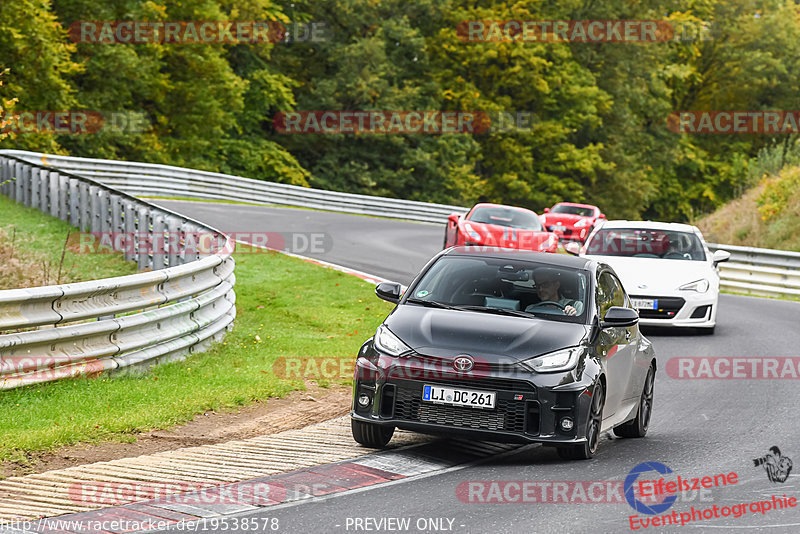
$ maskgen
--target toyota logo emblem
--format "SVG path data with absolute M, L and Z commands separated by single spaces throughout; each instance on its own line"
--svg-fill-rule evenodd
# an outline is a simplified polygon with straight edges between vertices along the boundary
M 453 367 L 456 371 L 461 372 L 467 372 L 472 370 L 474 365 L 474 360 L 470 357 L 465 355 L 456 357 L 453 361 Z

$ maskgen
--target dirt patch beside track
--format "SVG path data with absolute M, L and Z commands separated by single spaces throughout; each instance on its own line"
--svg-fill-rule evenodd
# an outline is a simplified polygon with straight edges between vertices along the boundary
M 136 441 L 131 443 L 111 442 L 69 445 L 48 452 L 32 453 L 26 463 L 4 461 L 0 466 L 0 477 L 18 476 L 91 463 L 150 454 L 186 447 L 218 443 L 270 434 L 302 427 L 349 413 L 352 391 L 349 386 L 333 385 L 325 389 L 309 382 L 306 391 L 294 391 L 284 398 L 271 398 L 235 412 L 208 412 L 195 416 L 193 421 L 169 430 L 160 430 L 143 433 L 136 436 Z

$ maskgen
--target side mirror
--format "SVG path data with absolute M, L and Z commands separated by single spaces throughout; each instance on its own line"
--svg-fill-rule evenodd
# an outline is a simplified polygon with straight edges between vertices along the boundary
M 382 282 L 376 286 L 375 292 L 378 297 L 392 303 L 397 304 L 401 295 L 401 286 L 399 283 L 391 282 Z
M 715 266 L 721 263 L 729 260 L 731 256 L 730 252 L 723 250 L 716 250 L 713 254 L 713 262 Z
M 548 213 L 550 212 L 550 208 L 544 208 L 544 213 Z
M 580 252 L 580 246 L 579 244 L 573 241 L 569 241 L 564 247 L 565 251 L 575 256 L 578 256 Z
M 625 327 L 632 326 L 638 323 L 639 319 L 638 313 L 635 309 L 614 306 L 609 308 L 606 313 L 605 317 L 601 322 L 601 328 L 620 327 Z
M 461 215 L 462 214 L 456 213 L 451 213 L 448 217 L 448 224 L 457 225 L 459 219 Z
M 598 219 L 606 219 L 606 218 L 605 214 L 601 213 L 598 217 Z

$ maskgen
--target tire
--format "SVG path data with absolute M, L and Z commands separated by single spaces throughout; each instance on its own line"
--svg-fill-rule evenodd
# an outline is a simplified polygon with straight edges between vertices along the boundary
M 365 447 L 374 448 L 384 448 L 392 438 L 395 428 L 383 426 L 351 419 L 351 429 L 354 440 Z
M 636 417 L 630 421 L 613 429 L 615 435 L 625 438 L 641 438 L 645 436 L 647 432 L 652 412 L 654 385 L 654 372 L 652 364 L 645 379 Z
M 558 447 L 557 451 L 560 458 L 567 460 L 582 460 L 591 459 L 597 450 L 602 424 L 602 415 L 605 399 L 605 392 L 602 383 L 598 381 L 595 386 L 593 391 L 586 431 L 586 442 L 579 445 Z

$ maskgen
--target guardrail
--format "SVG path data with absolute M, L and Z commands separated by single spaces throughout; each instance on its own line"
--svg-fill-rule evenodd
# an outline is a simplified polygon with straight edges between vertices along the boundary
M 149 237 L 136 241 L 133 248 L 125 246 L 125 258 L 136 262 L 143 273 L 115 278 L 43 287 L 0 291 L 0 389 L 117 369 L 135 369 L 166 361 L 185 358 L 189 354 L 203 350 L 213 341 L 221 338 L 235 319 L 234 261 L 230 254 L 232 244 L 226 235 L 202 223 L 157 206 L 89 178 L 20 158 L 3 151 L 0 156 L 0 192 L 19 202 L 55 216 L 87 232 L 125 232 Z M 207 254 L 192 247 L 173 247 L 163 251 L 152 246 L 152 239 L 193 233 L 209 234 L 213 242 Z
M 264 181 L 218 173 L 195 170 L 165 165 L 51 155 L 32 152 L 7 150 L 2 152 L 36 163 L 72 172 L 86 177 L 95 179 L 132 195 L 143 196 L 165 196 L 235 201 L 262 204 L 294 206 L 365 215 L 369 215 L 443 224 L 450 213 L 468 211 L 463 207 L 330 191 Z
M 795 298 L 800 297 L 800 253 L 794 252 L 768 249 L 708 243 L 708 247 L 712 252 L 719 249 L 723 249 L 731 253 L 731 259 L 727 262 L 720 264 L 720 287 L 726 290 L 758 296 L 787 298 Z

